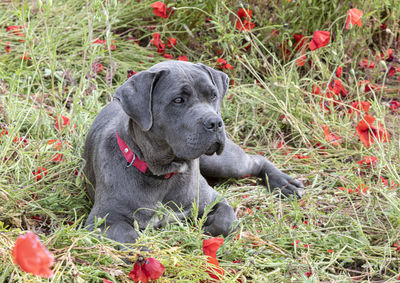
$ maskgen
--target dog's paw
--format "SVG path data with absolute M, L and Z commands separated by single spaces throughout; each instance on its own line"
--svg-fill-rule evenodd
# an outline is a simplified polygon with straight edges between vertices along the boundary
M 284 196 L 287 196 L 294 195 L 299 198 L 301 198 L 304 194 L 304 186 L 302 182 L 291 177 L 284 173 L 280 171 L 275 172 L 267 174 L 266 172 L 264 179 L 266 185 L 269 190 L 271 191 L 278 188 Z

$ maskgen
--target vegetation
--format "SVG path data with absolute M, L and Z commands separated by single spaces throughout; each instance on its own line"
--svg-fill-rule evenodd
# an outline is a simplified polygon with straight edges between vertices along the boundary
M 0 282 L 45 282 L 49 280 L 23 272 L 13 262 L 11 251 L 18 236 L 28 230 L 35 232 L 54 257 L 54 282 L 102 282 L 103 278 L 116 282 L 128 282 L 132 265 L 124 259 L 135 261 L 138 251 L 118 250 L 116 244 L 82 228 L 91 205 L 84 189 L 83 162 L 81 155 L 86 134 L 96 114 L 110 101 L 115 90 L 131 73 L 147 69 L 155 63 L 184 55 L 192 62 L 199 62 L 221 69 L 231 77 L 231 84 L 223 106 L 223 115 L 229 136 L 250 153 L 263 154 L 285 172 L 302 180 L 307 188 L 303 199 L 282 199 L 268 192 L 259 179 L 223 180 L 213 185 L 236 209 L 241 228 L 226 239 L 217 254 L 226 282 L 353 281 L 400 281 L 400 182 L 399 105 L 400 83 L 399 8 L 396 0 L 351 1 L 289 0 L 257 1 L 167 0 L 165 17 L 156 14 L 151 6 L 156 1 L 98 0 L 86 1 L 68 0 L 62 1 L 40 0 L 34 1 L 8 1 L 0 3 L 0 201 Z M 195 282 L 208 280 L 206 257 L 202 251 L 202 225 L 205 219 L 189 220 L 156 230 L 149 228 L 142 232 L 141 241 L 151 248 L 146 254 L 158 260 L 167 268 L 158 282 Z M 315 31 L 329 31 L 329 44 L 311 51 L 309 45 Z M 347 14 L 352 7 L 363 11 L 362 26 L 346 26 Z M 368 126 L 366 117 L 373 117 L 377 120 Z M 171 40 L 168 48 L 168 37 L 177 39 L 176 46 Z M 160 40 L 166 45 L 163 52 Z

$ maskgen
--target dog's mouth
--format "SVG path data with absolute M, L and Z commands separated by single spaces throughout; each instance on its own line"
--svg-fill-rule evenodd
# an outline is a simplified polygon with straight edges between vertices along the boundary
M 210 146 L 205 153 L 207 155 L 211 155 L 215 153 L 217 153 L 217 155 L 220 155 L 222 152 L 224 147 L 224 143 L 218 142 L 216 142 Z

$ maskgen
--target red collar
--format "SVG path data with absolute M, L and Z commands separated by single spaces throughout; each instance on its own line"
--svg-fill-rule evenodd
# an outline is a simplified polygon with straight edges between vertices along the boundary
M 132 151 L 124 141 L 119 136 L 117 131 L 116 130 L 116 135 L 118 144 L 120 149 L 124 156 L 127 162 L 127 167 L 129 167 L 133 165 L 135 167 L 144 174 L 148 175 L 152 175 L 155 176 L 148 170 L 148 166 L 146 162 L 138 157 Z M 178 174 L 178 172 L 173 172 L 175 173 L 169 173 L 164 176 L 165 179 L 169 179 L 172 176 Z

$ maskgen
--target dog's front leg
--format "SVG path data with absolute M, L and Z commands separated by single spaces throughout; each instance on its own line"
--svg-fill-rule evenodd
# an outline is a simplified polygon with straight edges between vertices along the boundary
M 115 241 L 122 243 L 135 243 L 139 235 L 131 223 L 128 222 L 127 218 L 121 215 L 112 212 L 106 213 L 108 212 L 98 212 L 95 206 L 94 206 L 87 220 L 85 225 L 88 230 L 93 230 L 95 226 L 95 220 L 101 220 L 101 218 L 105 217 L 104 222 L 99 225 L 101 231 L 101 235 L 105 233 L 106 237 Z
M 233 177 L 238 178 L 250 175 L 260 177 L 264 180 L 266 185 L 269 190 L 280 188 L 282 194 L 287 195 L 293 194 L 300 197 L 304 194 L 304 188 L 302 183 L 282 172 L 264 157 L 259 155 L 251 155 L 247 154 L 237 145 L 227 138 L 223 152 L 219 155 L 215 154 L 210 156 L 204 155 L 200 157 L 200 166 L 201 172 L 204 176 L 220 178 L 228 178 Z

